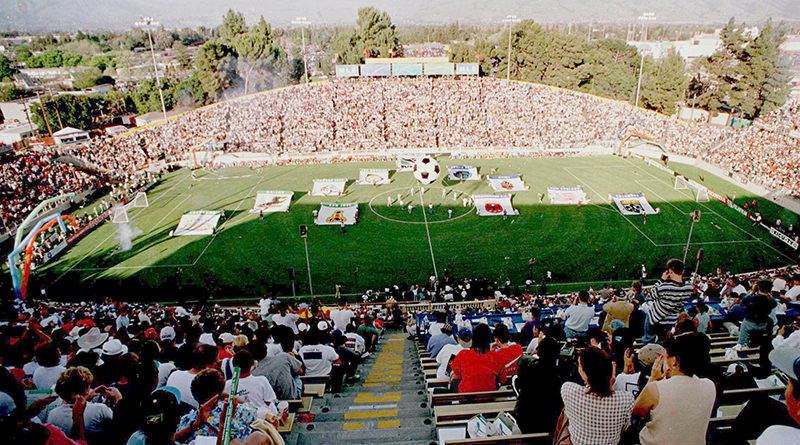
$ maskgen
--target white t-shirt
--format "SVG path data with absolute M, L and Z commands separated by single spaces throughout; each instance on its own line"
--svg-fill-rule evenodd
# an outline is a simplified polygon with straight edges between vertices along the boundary
M 26 376 L 32 376 L 37 368 L 41 367 L 40 366 L 37 362 L 33 361 L 32 361 L 25 364 L 22 369 Z
M 325 376 L 330 375 L 332 368 L 332 362 L 340 358 L 333 348 L 327 345 L 306 345 L 300 348 L 300 356 L 304 363 L 306 370 L 305 376 Z
M 756 441 L 756 445 L 800 445 L 800 429 L 781 425 L 773 425 L 766 429 Z
M 41 366 L 36 369 L 33 374 L 33 382 L 37 390 L 45 390 L 52 389 L 62 372 L 66 371 L 66 368 L 62 366 L 59 365 L 51 367 L 43 367 Z
M 771 291 L 774 292 L 778 292 L 783 291 L 786 287 L 786 282 L 783 278 L 779 277 L 778 277 L 773 280 L 773 285 Z
M 353 351 L 357 354 L 363 354 L 365 351 L 365 339 L 357 333 L 348 333 L 344 336 L 349 340 L 345 345 L 349 348 L 348 344 L 351 343 L 353 344 Z
M 445 325 L 442 323 L 438 322 L 434 322 L 429 325 L 428 332 L 430 336 L 433 336 L 441 333 L 441 328 Z
M 798 298 L 800 295 L 800 285 L 796 284 L 793 287 L 786 292 L 785 296 L 789 299 L 794 302 L 798 300 Z
M 333 322 L 334 329 L 337 329 L 344 333 L 346 327 L 351 321 L 355 315 L 353 311 L 348 309 L 337 309 L 330 312 L 330 317 Z
M 173 372 L 170 375 L 167 381 L 167 386 L 175 387 L 180 393 L 181 402 L 189 405 L 196 409 L 199 408 L 199 405 L 192 395 L 191 390 L 191 383 L 196 375 L 184 370 L 178 370 Z
M 625 391 L 633 393 L 634 397 L 638 397 L 640 390 L 638 382 L 640 376 L 640 372 L 636 372 L 632 374 L 626 374 L 622 373 L 616 376 L 613 388 L 615 392 L 616 391 Z
M 159 363 L 158 368 L 158 386 L 166 386 L 168 378 L 172 372 L 177 368 L 172 362 L 166 362 L 164 363 Z
M 536 350 L 538 347 L 539 343 L 539 339 L 538 337 L 534 337 L 528 345 L 525 351 L 526 354 L 535 354 Z
M 464 349 L 460 344 L 447 344 L 442 347 L 436 357 L 436 360 L 439 365 L 437 369 L 437 379 L 448 379 L 447 367 L 451 357 L 457 354 Z
M 299 333 L 296 323 L 296 321 L 300 318 L 298 314 L 288 313 L 285 315 L 275 314 L 271 320 L 277 325 L 282 325 L 291 328 L 295 335 Z
M 595 315 L 594 307 L 583 304 L 579 304 L 568 307 L 565 312 L 565 327 L 578 332 L 585 332 L 588 328 Z
M 102 403 L 88 402 L 84 412 L 84 427 L 87 434 L 95 434 L 103 432 L 103 424 L 105 421 L 113 418 L 113 412 L 110 407 Z M 73 423 L 73 408 L 72 404 L 63 403 L 63 400 L 59 399 L 60 405 L 49 412 L 47 416 L 46 423 L 52 424 L 68 434 L 70 433 Z
M 256 376 L 250 375 L 240 379 L 236 396 L 241 398 L 248 402 L 257 408 L 266 408 L 268 412 L 274 415 L 278 415 L 277 406 L 277 397 L 273 389 L 268 380 L 265 376 Z M 226 394 L 230 392 L 232 380 L 227 380 L 225 387 Z
M 266 357 L 272 357 L 277 355 L 284 351 L 283 350 L 280 344 L 274 343 L 271 343 L 267 344 L 267 353 Z

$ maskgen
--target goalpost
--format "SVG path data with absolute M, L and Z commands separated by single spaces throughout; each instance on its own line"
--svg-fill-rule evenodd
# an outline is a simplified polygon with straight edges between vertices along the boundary
M 695 196 L 695 202 L 709 202 L 710 200 L 708 190 L 708 188 L 689 180 L 683 176 L 679 175 L 675 177 L 674 190 L 688 190 L 692 191 Z
M 676 175 L 675 178 L 674 189 L 677 190 L 690 189 L 689 184 L 686 178 L 680 175 Z
M 132 208 L 146 208 L 150 206 L 145 192 L 138 192 L 133 199 L 128 204 L 122 205 L 116 205 L 113 210 L 111 222 L 115 224 L 124 224 L 130 222 L 130 218 L 127 211 Z

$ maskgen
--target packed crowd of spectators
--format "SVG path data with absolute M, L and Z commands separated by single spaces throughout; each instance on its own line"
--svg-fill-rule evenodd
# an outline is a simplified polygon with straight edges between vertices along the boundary
M 755 126 L 742 130 L 686 123 L 624 104 L 580 93 L 533 84 L 517 83 L 507 84 L 497 79 L 468 77 L 459 79 L 419 77 L 403 78 L 340 80 L 279 90 L 218 104 L 188 113 L 164 125 L 154 126 L 120 138 L 102 138 L 74 148 L 72 154 L 90 163 L 115 171 L 129 171 L 150 165 L 155 158 L 185 158 L 193 147 L 203 152 L 211 142 L 226 141 L 228 151 L 251 151 L 280 156 L 342 152 L 368 153 L 386 149 L 451 148 L 537 148 L 542 150 L 577 147 L 617 139 L 623 129 L 629 127 L 660 141 L 673 152 L 695 156 L 719 165 L 767 187 L 798 193 L 800 188 L 794 178 L 797 174 L 799 141 L 786 135 Z M 764 118 L 771 128 L 796 127 L 796 109 L 791 105 Z
M 0 347 L 0 421 L 10 443 L 43 444 L 146 444 L 189 443 L 199 436 L 218 436 L 235 369 L 241 369 L 231 432 L 235 444 L 283 444 L 275 428 L 287 408 L 283 401 L 298 400 L 304 391 L 300 376 L 329 377 L 332 390 L 339 391 L 344 383 L 359 378 L 356 367 L 371 354 L 387 323 L 398 321 L 402 328 L 402 315 L 385 309 L 349 308 L 343 300 L 338 306 L 324 307 L 318 301 L 290 303 L 262 299 L 257 309 L 186 308 L 120 304 L 116 302 L 63 304 L 45 302 L 19 306 L 17 317 L 0 325 L 2 340 Z
M 629 128 L 661 142 L 672 152 L 700 158 L 767 188 L 800 196 L 800 140 L 789 133 L 798 129 L 798 105 L 791 103 L 744 130 L 717 127 L 699 123 L 689 124 L 622 103 L 567 90 L 526 83 L 508 83 L 492 78 L 466 77 L 461 79 L 423 77 L 341 80 L 276 90 L 190 111 L 173 120 L 118 137 L 101 136 L 90 141 L 60 149 L 60 153 L 76 157 L 101 174 L 123 180 L 137 170 L 164 168 L 165 162 L 187 159 L 194 148 L 201 157 L 210 145 L 226 142 L 224 150 L 232 152 L 246 151 L 267 154 L 274 164 L 328 162 L 385 157 L 377 152 L 388 149 L 483 149 L 507 154 L 517 148 L 539 150 L 537 156 L 554 149 L 571 149 L 618 140 Z M 0 164 L 2 210 L 1 223 L 11 229 L 38 202 L 57 193 L 87 189 L 99 180 L 66 164 L 54 162 L 54 155 L 29 153 Z M 246 160 L 229 164 L 252 164 Z
M 706 444 L 710 419 L 716 416 L 724 390 L 755 389 L 760 381 L 774 382 L 773 367 L 788 381 L 783 403 L 757 394 L 747 402 L 725 439 L 723 443 L 745 443 L 756 438 L 759 445 L 795 443 L 800 439 L 800 320 L 794 311 L 800 295 L 800 271 L 797 267 L 740 276 L 722 275 L 685 278 L 682 262 L 671 259 L 657 283 L 645 289 L 637 282 L 629 290 L 604 289 L 578 292 L 566 308 L 561 308 L 553 315 L 541 315 L 542 309 L 551 308 L 531 296 L 500 298 L 495 312 L 508 314 L 523 311 L 525 321 L 515 342 L 509 340 L 509 326 L 500 322 L 491 327 L 486 321 L 468 321 L 469 311 L 435 312 L 435 321 L 427 325 L 427 350 L 438 364 L 437 378 L 450 381 L 450 391 L 464 393 L 496 390 L 516 375 L 512 385 L 518 400 L 513 414 L 521 433 L 551 433 L 554 444 Z M 731 366 L 711 363 L 712 341 L 707 335 L 713 329 L 738 335 L 738 344 L 724 352 Z M 738 362 L 738 352 L 755 347 L 761 356 L 757 362 Z M 709 306 L 719 304 L 727 309 L 727 318 L 711 321 Z M 417 325 L 409 325 L 412 334 Z
M 0 161 L 0 234 L 4 233 L 19 224 L 25 216 L 41 202 L 47 199 L 71 192 L 79 192 L 99 186 L 98 178 L 78 170 L 71 165 L 55 161 L 55 155 L 42 152 L 31 151 L 21 155 L 4 155 Z

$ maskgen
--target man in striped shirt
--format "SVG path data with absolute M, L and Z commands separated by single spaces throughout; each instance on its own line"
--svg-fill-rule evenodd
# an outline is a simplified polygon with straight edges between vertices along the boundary
M 657 334 L 663 332 L 667 328 L 676 323 L 678 314 L 684 310 L 684 304 L 691 298 L 693 290 L 692 284 L 683 280 L 684 268 L 683 262 L 678 259 L 670 259 L 667 264 L 667 270 L 663 273 L 661 279 L 646 293 L 646 301 L 641 306 L 641 310 L 646 314 L 645 321 L 645 332 L 643 336 L 643 343 L 653 342 Z

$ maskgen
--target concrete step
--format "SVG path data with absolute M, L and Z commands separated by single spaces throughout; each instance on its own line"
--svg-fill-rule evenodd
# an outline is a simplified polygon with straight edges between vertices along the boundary
M 322 444 L 354 444 L 367 443 L 373 445 L 379 443 L 383 445 L 388 442 L 426 444 L 434 438 L 432 430 L 429 425 L 413 426 L 403 426 L 403 420 L 399 428 L 379 428 L 375 425 L 365 425 L 361 430 L 342 430 L 342 425 L 336 430 L 319 430 L 315 428 L 309 431 L 305 428 L 294 437 L 294 441 L 287 441 L 287 444 L 301 445 Z

